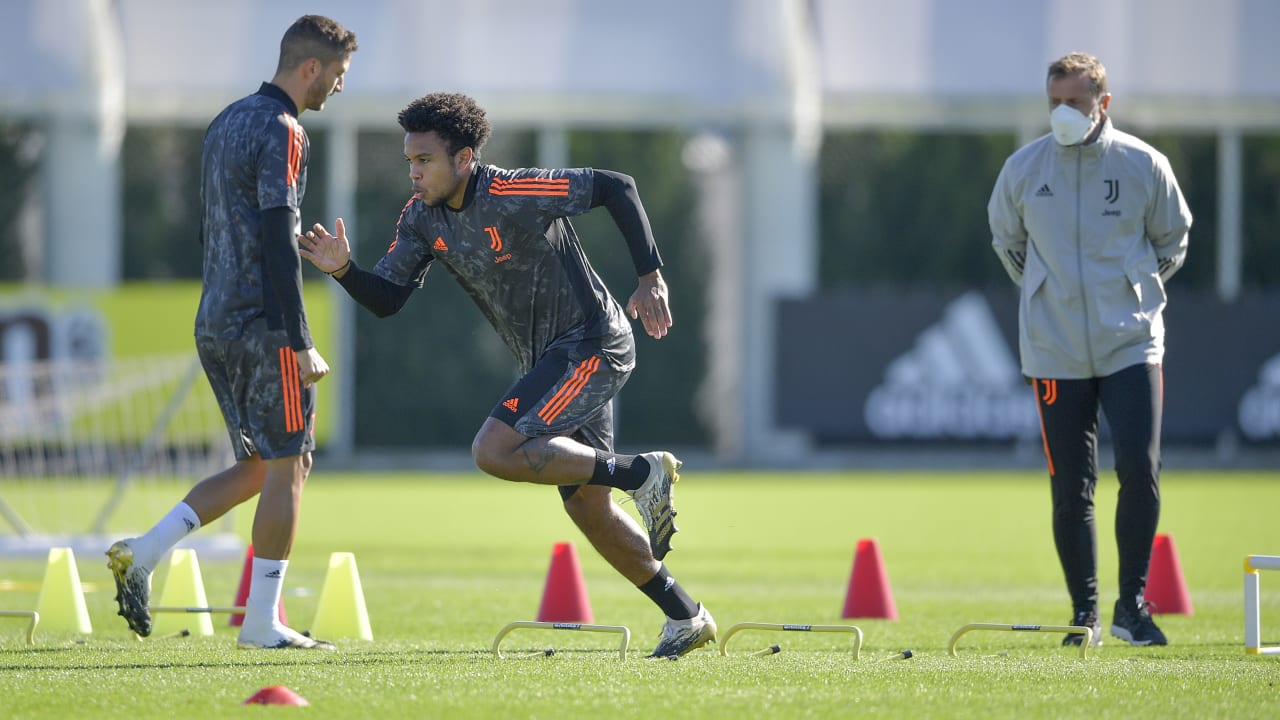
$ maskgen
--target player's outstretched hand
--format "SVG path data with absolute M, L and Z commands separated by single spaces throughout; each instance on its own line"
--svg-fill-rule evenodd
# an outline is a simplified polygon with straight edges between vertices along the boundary
M 337 218 L 335 225 L 336 235 L 332 234 L 321 224 L 317 223 L 308 231 L 298 238 L 300 256 L 308 260 L 319 269 L 328 274 L 342 276 L 351 258 L 350 247 L 342 218 Z
M 666 335 L 673 322 L 668 300 L 668 290 L 660 271 L 656 270 L 651 273 L 640 277 L 638 286 L 625 307 L 630 318 L 640 320 L 647 334 L 656 339 L 661 339 Z

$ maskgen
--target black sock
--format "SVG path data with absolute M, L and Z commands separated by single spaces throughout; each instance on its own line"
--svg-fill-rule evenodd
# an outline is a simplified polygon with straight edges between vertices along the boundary
M 638 455 L 622 455 L 599 450 L 595 450 L 595 468 L 592 476 L 586 484 L 591 485 L 602 485 L 627 490 L 634 490 L 640 487 L 647 479 L 650 469 L 648 461 Z
M 698 613 L 698 605 L 674 579 L 663 563 L 655 576 L 638 588 L 660 607 L 667 617 L 677 620 L 682 620 L 691 618 Z

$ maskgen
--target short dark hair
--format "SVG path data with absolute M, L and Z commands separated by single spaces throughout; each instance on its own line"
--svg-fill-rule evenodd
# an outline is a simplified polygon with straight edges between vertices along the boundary
M 1107 80 L 1105 67 L 1098 58 L 1090 54 L 1082 52 L 1072 52 L 1049 64 L 1046 81 L 1081 74 L 1089 80 L 1093 96 L 1097 98 L 1107 94 Z
M 308 59 L 315 58 L 326 64 L 348 57 L 359 48 L 355 34 L 330 18 L 318 15 L 306 15 L 297 19 L 285 33 L 281 41 L 277 72 L 292 70 L 298 67 Z
M 413 100 L 398 114 L 398 122 L 404 131 L 415 133 L 436 132 L 445 143 L 449 154 L 453 155 L 465 147 L 470 147 L 477 156 L 490 135 L 491 127 L 485 112 L 471 97 L 457 93 L 436 92 Z

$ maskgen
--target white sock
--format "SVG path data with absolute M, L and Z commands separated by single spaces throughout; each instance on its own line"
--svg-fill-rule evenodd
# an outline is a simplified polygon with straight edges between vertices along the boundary
M 278 617 L 278 609 L 281 598 L 284 579 L 287 570 L 288 560 L 277 560 L 255 557 L 252 562 L 252 573 L 243 626 L 244 628 L 259 629 L 272 628 L 279 624 Z
M 160 558 L 181 540 L 201 527 L 200 519 L 193 509 L 184 502 L 180 502 L 144 535 L 131 541 L 135 556 L 135 562 L 143 567 L 154 569 Z

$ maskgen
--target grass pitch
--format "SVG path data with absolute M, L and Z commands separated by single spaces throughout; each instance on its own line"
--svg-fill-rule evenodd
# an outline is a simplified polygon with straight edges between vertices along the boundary
M 356 557 L 376 642 L 340 640 L 337 654 L 238 651 L 224 616 L 215 616 L 215 636 L 135 641 L 115 612 L 111 579 L 100 557 L 76 557 L 95 633 L 85 638 L 40 630 L 34 647 L 25 644 L 23 623 L 0 619 L 0 716 L 11 718 L 114 717 L 240 717 L 257 712 L 239 704 L 262 687 L 285 684 L 307 699 L 314 717 L 645 718 L 902 716 L 1056 718 L 1065 716 L 1189 718 L 1263 716 L 1275 713 L 1280 658 L 1244 655 L 1241 562 L 1248 553 L 1280 554 L 1272 512 L 1280 503 L 1280 475 L 1166 471 L 1160 532 L 1174 535 L 1195 615 L 1157 615 L 1172 644 L 1165 648 L 1131 648 L 1110 637 L 1082 660 L 1054 634 L 976 632 L 965 636 L 954 659 L 945 651 L 950 634 L 967 622 L 1065 624 L 1071 611 L 1051 541 L 1047 479 L 1040 473 L 704 473 L 688 466 L 676 494 L 680 528 L 667 564 L 684 586 L 713 612 L 723 630 L 738 622 L 858 625 L 866 635 L 861 659 L 854 660 L 848 634 L 743 632 L 725 658 L 715 646 L 675 662 L 643 660 L 656 641 L 661 613 L 600 560 L 560 510 L 555 489 L 509 484 L 477 475 L 340 475 L 319 471 L 312 477 L 286 586 L 285 608 L 294 627 L 305 630 L 313 619 L 330 552 L 351 551 Z M 597 624 L 627 625 L 634 632 L 627 661 L 617 659 L 617 635 L 519 630 L 503 642 L 504 653 L 556 648 L 555 656 L 497 660 L 489 650 L 495 634 L 509 621 L 535 619 L 554 542 L 575 542 Z M 900 620 L 839 619 L 859 538 L 878 539 Z M 1116 480 L 1107 476 L 1099 485 L 1098 508 L 1104 633 L 1117 590 L 1113 528 Z M 0 609 L 33 609 L 44 561 L 0 561 L 0 579 L 21 590 L 0 592 Z M 240 561 L 200 561 L 209 601 L 229 604 L 239 583 Z M 1263 644 L 1280 644 L 1280 573 L 1262 573 Z M 752 657 L 751 650 L 781 644 L 780 654 Z M 248 538 L 251 511 L 237 517 L 241 536 Z M 915 651 L 911 660 L 891 659 L 904 647 Z M 154 579 L 157 597 L 166 580 L 162 569 Z

